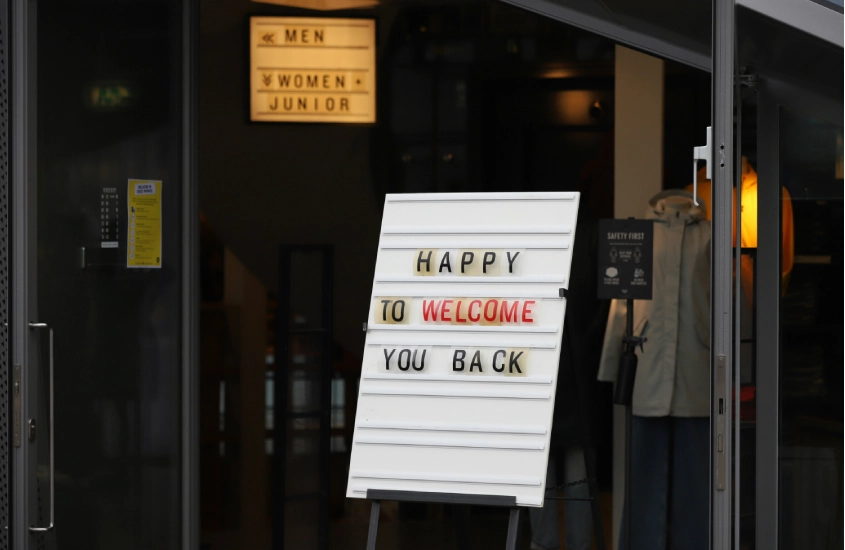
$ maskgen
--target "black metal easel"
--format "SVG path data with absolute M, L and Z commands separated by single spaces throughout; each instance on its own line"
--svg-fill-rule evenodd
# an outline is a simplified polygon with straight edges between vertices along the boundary
M 492 495 L 480 495 L 367 489 L 367 497 L 372 503 L 366 550 L 375 550 L 377 537 L 381 500 L 404 502 L 433 503 L 464 505 L 498 506 L 510 508 L 506 541 L 506 550 L 516 550 L 521 510 L 516 504 L 516 496 Z M 575 483 L 586 481 L 589 488 L 589 498 L 546 496 L 546 500 L 573 500 L 590 501 L 597 550 L 606 550 L 596 476 L 595 451 L 593 447 L 586 394 L 586 381 L 578 372 L 575 348 L 570 330 L 564 322 L 563 331 L 567 340 L 570 356 L 570 361 L 573 367 L 582 429 L 582 441 L 587 479 Z M 567 298 L 567 289 L 560 289 L 560 298 Z
M 581 434 L 588 488 L 590 497 L 586 499 L 571 497 L 546 496 L 545 499 L 556 500 L 589 500 L 591 505 L 592 520 L 597 550 L 606 550 L 600 503 L 598 497 L 598 491 L 596 471 L 596 459 L 591 430 L 592 423 L 590 422 L 589 405 L 586 398 L 587 394 L 586 381 L 579 372 L 578 363 L 581 358 L 576 356 L 576 349 L 569 325 L 564 323 L 563 331 L 567 339 L 571 363 L 576 386 L 576 392 L 582 429 Z M 561 289 L 561 297 L 567 297 L 567 289 Z
M 373 501 L 372 503 L 368 535 L 367 550 L 376 550 L 376 543 L 381 500 L 404 502 L 432 503 L 463 505 L 474 505 L 508 507 L 510 510 L 506 543 L 506 550 L 515 550 L 519 525 L 520 509 L 516 505 L 516 497 L 500 495 L 477 495 L 453 493 L 443 493 L 368 489 L 366 498 Z

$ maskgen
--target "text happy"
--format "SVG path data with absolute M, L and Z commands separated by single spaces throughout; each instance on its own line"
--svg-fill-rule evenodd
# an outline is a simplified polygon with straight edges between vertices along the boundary
M 518 266 L 518 262 L 521 252 L 517 250 L 486 250 L 480 249 L 460 250 L 419 249 L 414 258 L 413 271 L 416 276 L 451 275 L 480 276 L 493 276 L 515 274 Z

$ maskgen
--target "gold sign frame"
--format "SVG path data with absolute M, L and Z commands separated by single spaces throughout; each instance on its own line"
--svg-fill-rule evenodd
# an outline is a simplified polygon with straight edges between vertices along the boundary
M 376 24 L 374 19 L 354 19 L 252 16 L 250 22 L 250 120 L 260 122 L 351 123 L 376 123 Z

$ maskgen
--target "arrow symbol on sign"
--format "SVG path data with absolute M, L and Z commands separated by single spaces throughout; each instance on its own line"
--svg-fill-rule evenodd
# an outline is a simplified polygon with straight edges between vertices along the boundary
M 272 73 L 270 74 L 266 74 L 262 75 L 262 80 L 265 86 L 270 86 L 272 81 Z
M 267 33 L 262 36 L 262 40 L 266 43 L 269 44 L 273 44 L 275 40 L 275 33 Z

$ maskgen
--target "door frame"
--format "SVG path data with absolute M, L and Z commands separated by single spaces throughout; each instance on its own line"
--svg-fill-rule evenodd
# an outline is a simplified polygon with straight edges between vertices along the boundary
M 739 483 L 735 483 L 734 476 L 731 459 L 738 448 L 734 440 L 734 412 L 730 404 L 734 380 L 739 372 L 739 356 L 734 334 L 735 319 L 732 314 L 734 294 L 733 263 L 739 264 L 741 249 L 732 242 L 733 224 L 733 190 L 737 169 L 734 151 L 734 95 L 736 79 L 735 33 L 736 17 L 735 0 L 713 0 L 712 30 L 712 139 L 709 162 L 712 174 L 711 199 L 712 224 L 711 275 L 711 438 L 710 520 L 711 524 L 710 547 L 714 550 L 731 550 L 734 527 L 734 503 L 738 514 L 739 506 Z
M 182 6 L 182 199 L 182 383 L 182 548 L 187 549 L 200 549 L 200 285 L 200 217 L 199 194 L 199 68 L 200 0 L 180 0 Z
M 9 260 L 9 239 L 10 235 L 9 210 L 9 142 L 8 138 L 9 126 L 9 54 L 9 13 L 7 0 L 1 0 L 0 5 L 0 221 L 0 291 L 0 390 L 0 450 L 0 509 L 0 550 L 8 550 L 10 543 L 9 529 L 11 518 L 11 472 L 12 420 L 9 416 L 12 409 L 14 372 L 10 363 L 9 346 L 9 291 L 10 287 Z
M 656 31 L 652 34 L 645 33 L 619 23 L 614 20 L 591 14 L 565 5 L 565 2 L 556 2 L 552 0 L 501 0 L 501 1 L 536 13 L 548 19 L 562 22 L 574 27 L 608 38 L 621 45 L 664 59 L 670 60 L 705 71 L 711 71 L 711 58 L 703 54 L 662 36 Z
M 21 427 L 36 414 L 37 369 L 29 368 L 36 340 L 28 324 L 39 320 L 26 318 L 27 311 L 36 311 L 35 283 L 27 275 L 35 272 L 37 252 L 37 139 L 37 3 L 30 0 L 1 0 L 0 9 L 0 99 L 9 98 L 7 103 L 0 102 L 0 216 L 4 225 L 0 232 L 0 367 L 1 407 L 8 412 L 12 385 L 8 383 L 13 365 L 21 365 Z M 182 98 L 181 183 L 182 205 L 181 234 L 182 238 L 181 385 L 181 412 L 179 420 L 182 434 L 181 493 L 181 543 L 183 548 L 199 548 L 199 199 L 198 176 L 198 104 L 199 0 L 180 0 L 182 19 Z M 27 438 L 22 434 L 20 447 L 10 446 L 11 435 L 8 421 L 0 430 L 0 452 L 8 451 L 0 466 L 0 516 L 0 520 L 9 522 L 0 526 L 0 549 L 26 550 L 37 542 L 28 530 L 37 517 L 36 500 L 28 497 L 35 486 L 35 455 Z M 10 204 L 11 216 L 5 218 Z
M 8 83 L 10 94 L 10 135 L 15 137 L 9 140 L 12 214 L 11 219 L 11 287 L 10 343 L 12 362 L 15 369 L 20 369 L 20 388 L 19 417 L 14 430 L 21 429 L 20 444 L 12 447 L 12 482 L 10 488 L 13 512 L 10 524 L 11 549 L 24 550 L 30 545 L 29 528 L 37 517 L 35 500 L 26 497 L 36 487 L 34 447 L 23 432 L 27 419 L 36 417 L 37 369 L 29 368 L 30 358 L 35 356 L 27 323 L 38 321 L 25 318 L 28 311 L 36 311 L 34 284 L 27 275 L 35 272 L 37 235 L 36 200 L 37 179 L 36 162 L 37 114 L 35 100 L 37 91 L 36 74 L 36 37 L 37 3 L 24 0 L 11 0 L 8 5 L 11 78 Z
M 842 125 L 843 113 L 843 101 L 764 75 L 758 75 L 757 99 L 758 103 L 757 132 L 758 177 L 765 185 L 758 186 L 758 202 L 757 297 L 757 342 L 767 343 L 757 348 L 756 445 L 756 547 L 777 550 L 779 543 L 779 469 L 780 391 L 779 378 L 781 358 L 780 325 L 781 267 L 781 242 L 780 119 L 782 109 L 787 109 Z

